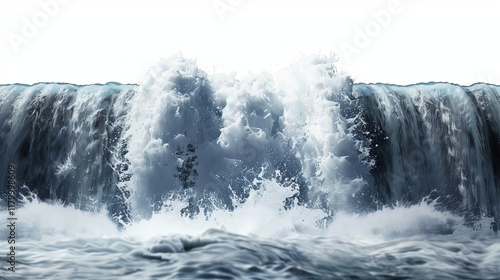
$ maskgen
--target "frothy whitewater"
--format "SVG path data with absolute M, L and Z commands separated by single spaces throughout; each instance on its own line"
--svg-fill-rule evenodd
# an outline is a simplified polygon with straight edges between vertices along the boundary
M 159 62 L 139 85 L 112 84 L 79 86 L 68 84 L 0 85 L 0 175 L 3 179 L 0 216 L 8 225 L 8 187 L 9 166 L 15 166 L 16 186 L 15 272 L 8 270 L 11 250 L 6 237 L 3 242 L 1 279 L 497 279 L 500 274 L 500 240 L 494 231 L 500 220 L 500 85 L 478 84 L 466 87 L 447 83 L 433 83 L 402 86 L 383 84 L 354 84 L 349 76 L 336 70 L 330 57 L 311 56 L 274 75 L 264 73 L 238 78 L 234 75 L 206 74 L 191 60 L 176 56 Z M 0 236 L 10 236 L 9 227 L 1 226 Z

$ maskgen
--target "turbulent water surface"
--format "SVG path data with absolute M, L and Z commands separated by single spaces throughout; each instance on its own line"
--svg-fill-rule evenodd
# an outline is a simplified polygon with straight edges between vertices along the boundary
M 1 257 L 4 267 L 0 275 L 6 279 L 340 279 L 497 279 L 500 274 L 500 239 L 496 236 L 500 215 L 500 86 L 480 84 L 465 87 L 446 83 L 435 83 L 401 86 L 382 84 L 356 84 L 345 74 L 337 72 L 330 58 L 312 56 L 274 75 L 264 73 L 240 78 L 233 75 L 208 74 L 198 69 L 193 61 L 176 56 L 158 64 L 139 85 L 112 84 L 79 86 L 68 84 L 0 85 L 0 169 L 4 183 L 15 167 L 16 186 L 15 273 L 9 270 L 10 246 L 5 238 Z M 15 216 L 8 212 L 8 184 L 2 184 L 2 221 Z M 13 235 L 4 225 L 0 231 L 2 236 Z

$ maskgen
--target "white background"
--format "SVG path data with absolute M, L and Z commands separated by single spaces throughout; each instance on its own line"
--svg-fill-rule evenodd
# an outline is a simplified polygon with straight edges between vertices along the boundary
M 467 85 L 476 82 L 500 83 L 500 56 L 499 23 L 500 1 L 426 1 L 384 0 L 346 1 L 240 0 L 147 0 L 135 1 L 113 0 L 66 0 L 64 4 L 51 0 L 26 1 L 0 0 L 0 84 L 48 82 L 67 82 L 80 84 L 115 82 L 138 83 L 143 79 L 148 69 L 160 59 L 181 52 L 187 57 L 196 59 L 200 67 L 209 73 L 235 71 L 242 76 L 248 71 L 277 71 L 300 59 L 303 55 L 336 53 L 339 58 L 338 66 L 352 75 L 356 82 L 382 82 L 400 84 L 434 81 L 446 81 Z M 356 39 L 360 32 L 365 33 L 372 32 L 361 44 Z M 35 31 L 22 35 L 28 23 L 35 25 Z M 47 12 L 41 3 L 57 3 Z M 375 15 L 390 14 L 382 23 Z M 357 51 L 350 55 L 344 46 L 352 46 Z M 387 5 L 398 6 L 397 12 L 391 11 Z

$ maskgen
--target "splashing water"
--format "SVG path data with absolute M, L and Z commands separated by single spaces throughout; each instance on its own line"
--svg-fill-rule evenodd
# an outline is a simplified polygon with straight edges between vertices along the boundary
M 442 83 L 406 86 L 353 84 L 349 76 L 336 70 L 332 58 L 312 56 L 276 74 L 263 73 L 236 80 L 234 75 L 206 74 L 191 60 L 176 56 L 159 63 L 139 86 L 114 84 L 79 86 L 64 84 L 0 85 L 0 117 L 3 127 L 0 137 L 2 176 L 6 178 L 8 164 L 16 165 L 19 207 L 16 211 L 16 274 L 1 274 L 9 279 L 70 279 L 163 278 L 272 279 L 391 278 L 470 278 L 493 279 L 499 273 L 500 247 L 492 226 L 498 224 L 500 201 L 500 113 L 500 87 L 492 85 L 478 84 L 468 87 Z M 2 196 L 1 218 L 7 221 L 6 197 Z M 2 227 L 0 235 L 9 236 L 8 228 Z

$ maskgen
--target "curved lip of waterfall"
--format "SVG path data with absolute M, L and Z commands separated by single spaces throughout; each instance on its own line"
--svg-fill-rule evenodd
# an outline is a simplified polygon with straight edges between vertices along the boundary
M 380 85 L 389 86 L 394 86 L 406 88 L 417 86 L 425 86 L 448 85 L 462 87 L 470 87 L 479 85 L 496 86 L 500 86 L 500 85 L 490 83 L 486 82 L 476 82 L 472 84 L 468 85 L 462 85 L 457 83 L 442 81 L 431 81 L 427 82 L 422 82 L 410 84 L 398 84 L 382 82 L 366 83 L 363 82 L 359 83 L 353 83 L 353 86 L 366 86 L 373 85 L 382 86 Z M 110 82 L 102 83 L 78 84 L 67 82 L 39 82 L 31 84 L 18 83 L 6 84 L 0 84 L 0 86 L 23 86 L 30 87 L 28 86 L 47 85 L 66 85 L 79 87 L 94 86 L 140 86 L 136 83 L 122 83 L 114 81 L 108 81 Z
M 0 84 L 0 88 L 2 86 L 23 86 L 28 87 L 42 85 L 54 85 L 83 87 L 90 86 L 139 86 L 138 84 L 132 83 L 123 83 L 112 81 L 104 83 L 80 84 L 77 84 L 65 82 L 39 82 L 31 84 L 18 83 L 8 84 Z
M 488 83 L 486 82 L 476 82 L 472 84 L 468 85 L 463 85 L 455 83 L 443 81 L 431 81 L 427 82 L 422 82 L 404 85 L 398 84 L 380 82 L 370 83 L 355 83 L 352 85 L 357 86 L 369 86 L 373 85 L 380 86 L 394 86 L 398 87 L 407 88 L 418 86 L 431 86 L 442 85 L 464 87 L 470 87 L 479 85 L 496 86 L 500 86 L 500 85 Z

